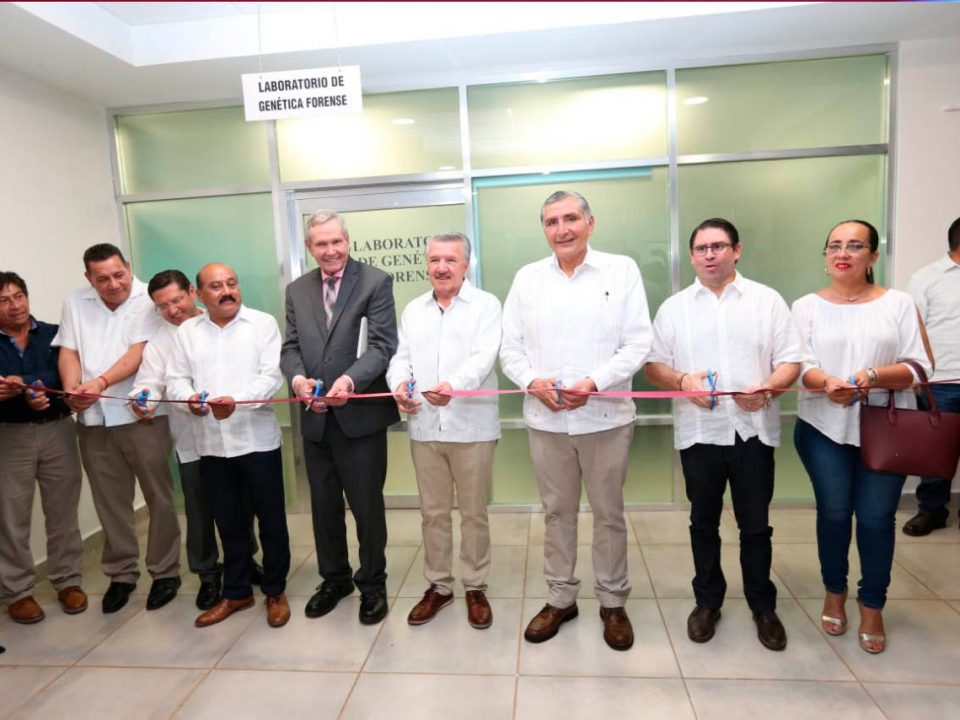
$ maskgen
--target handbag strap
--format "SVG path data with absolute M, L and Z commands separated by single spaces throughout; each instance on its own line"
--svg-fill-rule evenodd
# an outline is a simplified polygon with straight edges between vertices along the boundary
M 936 414 L 940 413 L 933 395 L 925 370 L 916 360 L 906 358 L 898 360 L 898 362 L 909 366 L 915 371 L 919 379 L 921 389 L 926 393 L 928 405 L 930 412 Z

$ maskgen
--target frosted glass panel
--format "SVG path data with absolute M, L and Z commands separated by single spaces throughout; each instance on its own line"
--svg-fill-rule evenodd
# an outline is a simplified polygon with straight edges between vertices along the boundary
M 667 154 L 666 129 L 665 72 L 653 72 L 573 79 L 543 83 L 480 86 L 468 88 L 468 101 L 472 166 L 476 168 L 485 168 L 619 160 L 627 158 L 659 157 Z
M 887 142 L 887 58 L 884 54 L 855 57 L 677 70 L 677 93 L 678 149 L 680 154 L 720 153 L 882 143 Z
M 886 208 L 885 156 L 871 155 L 683 166 L 679 168 L 679 209 L 681 242 L 684 252 L 680 265 L 682 287 L 687 286 L 695 276 L 689 261 L 688 243 L 690 232 L 701 221 L 710 217 L 724 217 L 737 225 L 744 251 L 738 269 L 745 275 L 777 289 L 788 303 L 825 285 L 824 264 L 822 250 L 828 230 L 837 222 L 851 218 L 861 218 L 872 222 L 884 236 Z M 883 282 L 883 266 L 877 268 L 877 282 Z
M 285 182 L 431 172 L 459 169 L 462 164 L 459 117 L 459 96 L 456 88 L 369 95 L 363 97 L 363 114 L 280 120 L 277 124 L 279 156 L 281 179 Z
M 123 190 L 127 194 L 154 192 L 175 192 L 215 187 L 269 184 L 268 147 L 266 130 L 264 122 L 245 122 L 242 108 L 218 108 L 205 110 L 120 116 L 116 119 L 117 135 Z

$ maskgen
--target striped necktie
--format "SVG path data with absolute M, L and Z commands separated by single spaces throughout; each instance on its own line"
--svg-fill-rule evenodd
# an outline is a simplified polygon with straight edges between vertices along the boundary
M 324 307 L 326 314 L 326 321 L 328 330 L 331 325 L 333 317 L 335 304 L 337 296 L 337 287 L 338 277 L 330 277 L 326 279 L 324 286 Z

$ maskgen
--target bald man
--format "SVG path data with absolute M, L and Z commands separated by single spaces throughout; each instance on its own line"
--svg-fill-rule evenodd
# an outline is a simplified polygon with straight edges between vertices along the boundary
M 197 628 L 212 625 L 254 604 L 251 579 L 253 567 L 249 551 L 249 517 L 243 506 L 245 493 L 258 520 L 264 572 L 261 588 L 266 597 L 268 625 L 277 628 L 287 623 L 290 613 L 284 590 L 290 562 L 282 471 L 280 426 L 270 404 L 237 404 L 237 400 L 269 400 L 283 384 L 279 363 L 281 341 L 277 321 L 270 315 L 244 306 L 238 277 L 233 269 L 223 263 L 210 263 L 199 270 L 196 280 L 197 293 L 208 312 L 180 324 L 166 384 L 169 398 L 188 401 L 190 412 L 201 418 L 196 439 L 202 481 L 211 492 L 214 517 L 225 550 L 222 600 L 195 619 Z

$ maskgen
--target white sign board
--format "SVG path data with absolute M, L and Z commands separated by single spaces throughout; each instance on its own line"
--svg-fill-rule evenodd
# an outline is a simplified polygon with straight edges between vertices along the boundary
M 362 113 L 362 91 L 359 65 L 266 73 L 242 74 L 242 82 L 246 121 L 253 121 L 343 113 Z

